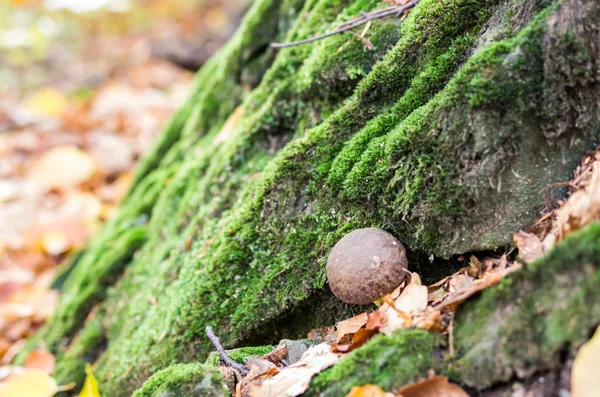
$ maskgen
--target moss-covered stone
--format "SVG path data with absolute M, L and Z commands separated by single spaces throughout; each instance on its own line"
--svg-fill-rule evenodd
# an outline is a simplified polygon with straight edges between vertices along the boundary
M 560 368 L 562 354 L 574 350 L 589 338 L 593 329 L 600 323 L 600 223 L 594 223 L 584 230 L 570 236 L 562 242 L 545 257 L 535 262 L 524 270 L 504 280 L 497 286 L 484 292 L 480 298 L 469 303 L 460 309 L 456 318 L 457 325 L 455 335 L 460 358 L 452 366 L 453 376 L 462 383 L 481 389 L 509 380 L 515 376 L 524 378 L 538 371 Z
M 221 374 L 218 369 L 195 363 L 197 364 L 174 364 L 158 372 L 151 377 L 134 393 L 132 397 L 224 397 L 231 395 L 229 391 L 226 387 Z
M 59 382 L 82 381 L 83 372 L 71 370 L 86 361 L 94 361 L 104 395 L 127 396 L 153 374 L 176 363 L 203 362 L 211 346 L 203 331 L 210 324 L 228 347 L 273 343 L 282 338 L 304 336 L 306 331 L 362 310 L 336 301 L 326 289 L 325 264 L 328 251 L 343 234 L 358 227 L 381 227 L 395 234 L 407 248 L 414 267 L 423 272 L 435 265 L 417 260 L 422 257 L 449 256 L 475 249 L 493 249 L 510 243 L 510 234 L 532 221 L 542 200 L 537 193 L 544 186 L 567 178 L 583 154 L 598 141 L 597 64 L 597 32 L 591 28 L 598 20 L 598 7 L 593 1 L 457 0 L 422 0 L 401 24 L 397 19 L 374 21 L 366 35 L 375 50 L 365 50 L 362 41 L 350 35 L 337 35 L 312 44 L 275 51 L 267 46 L 270 41 L 297 40 L 322 32 L 377 6 L 376 0 L 257 0 L 233 40 L 199 71 L 191 97 L 166 127 L 154 149 L 138 168 L 134 186 L 117 215 L 74 263 L 63 286 L 63 299 L 54 319 L 38 335 L 58 357 Z M 96 306 L 95 321 L 82 322 Z M 231 129 L 221 130 L 227 119 L 236 125 Z
M 595 223 L 583 230 L 573 234 L 560 243 L 547 255 L 526 268 L 511 275 L 460 307 L 454 321 L 455 356 L 450 358 L 447 343 L 423 330 L 410 330 L 396 331 L 391 337 L 379 336 L 349 354 L 340 363 L 316 376 L 304 396 L 344 396 L 353 386 L 376 384 L 386 391 L 396 392 L 399 387 L 428 376 L 431 369 L 449 375 L 453 381 L 470 388 L 482 390 L 517 379 L 524 379 L 536 373 L 546 374 L 550 371 L 561 371 L 561 356 L 572 356 L 579 346 L 587 340 L 600 322 L 600 223 Z
M 387 391 L 417 380 L 426 376 L 428 370 L 433 367 L 434 359 L 434 338 L 430 333 L 420 330 L 404 330 L 395 332 L 391 337 L 381 335 L 376 337 L 366 345 L 351 352 L 341 362 L 330 369 L 319 374 L 312 380 L 310 388 L 306 391 L 305 396 L 320 396 L 325 397 L 343 396 L 347 394 L 353 386 L 358 386 L 366 384 L 376 384 Z

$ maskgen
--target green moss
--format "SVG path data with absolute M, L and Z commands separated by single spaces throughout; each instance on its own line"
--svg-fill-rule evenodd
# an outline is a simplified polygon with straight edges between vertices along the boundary
M 390 337 L 379 335 L 364 346 L 348 354 L 342 361 L 331 368 L 317 375 L 311 382 L 310 389 L 303 395 L 308 396 L 342 396 L 347 394 L 353 386 L 358 386 L 366 384 L 376 384 L 386 391 L 398 390 L 397 388 L 425 376 L 433 364 L 434 337 L 426 331 L 418 330 L 404 331 L 397 331 Z
M 508 243 L 511 233 L 531 220 L 539 202 L 538 189 L 567 176 L 593 140 L 590 125 L 580 123 L 560 139 L 545 133 L 541 120 L 549 126 L 555 121 L 545 107 L 550 90 L 555 95 L 561 71 L 546 72 L 545 79 L 556 78 L 552 87 L 531 72 L 551 69 L 542 48 L 548 33 L 546 18 L 558 10 L 548 10 L 535 19 L 536 8 L 523 9 L 534 21 L 527 27 L 501 36 L 502 42 L 478 43 L 483 31 L 504 21 L 490 16 L 509 8 L 511 1 L 423 0 L 399 26 L 395 20 L 373 23 L 366 36 L 376 47 L 371 51 L 363 50 L 363 43 L 350 35 L 333 36 L 310 45 L 287 48 L 276 52 L 265 45 L 271 40 L 299 40 L 330 29 L 377 4 L 370 0 L 257 0 L 234 39 L 198 73 L 192 95 L 164 132 L 151 155 L 139 167 L 134 187 L 117 216 L 77 260 L 67 281 L 58 315 L 41 334 L 59 357 L 70 355 L 58 381 L 66 384 L 72 363 L 89 360 L 74 337 L 83 318 L 100 300 L 102 333 L 107 342 L 96 363 L 103 394 L 118 396 L 133 392 L 147 377 L 175 363 L 203 360 L 211 348 L 203 329 L 211 324 L 227 347 L 273 343 L 284 337 L 303 337 L 306 332 L 361 309 L 337 302 L 327 290 L 324 266 L 328 251 L 345 232 L 364 226 L 383 227 L 399 236 L 411 252 L 445 256 L 473 249 L 489 249 Z M 556 52 L 578 51 L 579 56 L 566 56 L 560 63 L 563 70 L 584 58 L 583 44 L 561 46 Z M 222 125 L 238 106 L 241 117 L 222 143 Z M 579 109 L 580 102 L 558 95 L 554 109 Z M 545 155 L 565 157 L 551 172 L 544 167 Z M 96 325 L 87 323 L 79 333 L 93 336 Z M 589 88 L 583 76 L 577 82 Z M 489 222 L 499 216 L 500 224 Z
M 134 393 L 132 397 L 176 397 L 180 396 L 199 397 L 210 397 L 229 396 L 230 393 L 226 387 L 220 372 L 216 369 L 211 367 L 199 364 L 174 364 L 158 372 L 151 377 Z
M 229 350 L 227 352 L 230 358 L 239 363 L 245 364 L 245 359 L 252 357 L 261 357 L 266 354 L 272 351 L 276 347 L 271 345 L 266 346 L 246 347 Z M 205 363 L 206 365 L 213 366 L 217 366 L 221 362 L 219 354 L 217 352 L 213 352 L 209 354 L 209 355 Z
M 582 230 L 569 236 L 544 257 L 526 268 L 504 280 L 496 287 L 486 290 L 479 299 L 468 302 L 457 314 L 455 335 L 460 359 L 453 365 L 455 378 L 475 388 L 485 388 L 495 383 L 507 381 L 516 374 L 520 376 L 542 369 L 554 368 L 558 363 L 557 358 L 564 349 L 575 348 L 588 339 L 591 331 L 600 321 L 600 223 L 595 223 Z

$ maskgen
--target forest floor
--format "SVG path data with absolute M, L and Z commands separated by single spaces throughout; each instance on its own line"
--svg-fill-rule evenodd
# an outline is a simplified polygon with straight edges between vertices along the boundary
M 103 1 L 95 2 L 2 0 L 0 4 L 0 179 L 0 351 L 0 366 L 8 365 L 24 344 L 25 339 L 39 328 L 52 314 L 59 299 L 59 292 L 51 288 L 52 280 L 69 255 L 81 249 L 111 215 L 129 187 L 136 159 L 147 153 L 161 127 L 184 100 L 190 88 L 194 72 L 233 34 L 247 5 L 244 0 L 185 1 Z M 50 373 L 54 366 L 52 356 L 41 348 L 28 364 Z

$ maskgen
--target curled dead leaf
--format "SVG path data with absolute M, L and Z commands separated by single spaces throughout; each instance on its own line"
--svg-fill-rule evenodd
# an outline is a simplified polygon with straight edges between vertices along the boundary
M 535 234 L 527 233 L 523 231 L 518 232 L 513 234 L 513 239 L 519 251 L 519 255 L 525 262 L 530 263 L 543 256 L 545 252 L 543 245 L 539 238 Z
M 336 335 L 336 342 L 339 342 L 345 335 L 349 334 L 353 334 L 363 327 L 367 322 L 368 317 L 366 312 L 365 312 L 358 315 L 343 321 L 338 322 L 336 325 L 337 330 Z

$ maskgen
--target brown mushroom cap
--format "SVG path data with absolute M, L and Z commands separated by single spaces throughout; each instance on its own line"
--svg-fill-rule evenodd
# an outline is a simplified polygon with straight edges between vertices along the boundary
M 330 288 L 336 297 L 345 302 L 355 304 L 368 304 L 394 290 L 403 280 L 406 275 L 407 261 L 405 249 L 398 239 L 386 231 L 376 228 L 364 228 L 355 230 L 343 237 L 333 248 L 329 256 L 327 266 L 327 272 Z

